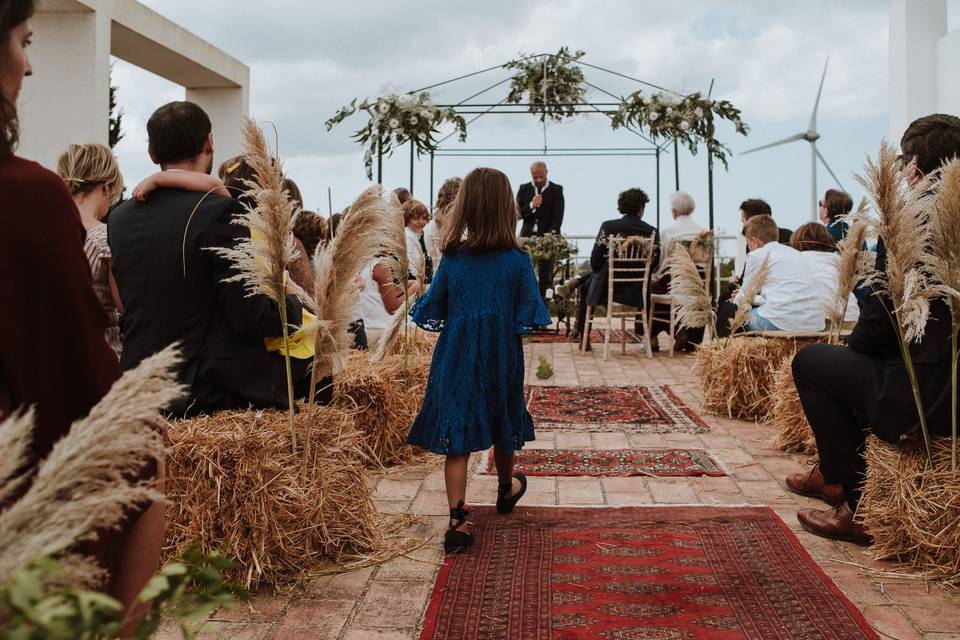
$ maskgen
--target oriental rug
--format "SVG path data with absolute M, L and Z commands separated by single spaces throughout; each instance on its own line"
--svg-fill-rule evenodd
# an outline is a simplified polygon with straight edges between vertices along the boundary
M 719 464 L 704 451 L 688 449 L 638 449 L 594 450 L 564 449 L 551 450 L 543 449 L 524 449 L 515 453 L 514 469 L 530 476 L 652 476 L 660 477 L 681 476 L 722 476 L 727 475 Z M 488 456 L 484 474 L 496 475 L 492 449 Z
M 549 331 L 537 331 L 531 334 L 531 343 L 560 343 L 569 342 L 579 346 L 580 339 L 571 339 L 569 335 L 565 335 L 564 332 Z M 601 330 L 591 330 L 590 339 L 591 344 L 603 344 L 604 340 L 604 332 Z M 612 344 L 621 342 L 620 336 L 621 331 L 613 328 L 610 340 Z M 627 333 L 627 343 L 639 343 L 640 339 L 633 334 Z
M 536 429 L 551 430 L 614 431 L 626 433 L 705 433 L 710 429 L 697 413 L 680 401 L 668 386 L 641 385 L 637 386 L 603 386 L 583 387 L 527 386 L 527 404 Z
M 440 570 L 426 615 L 421 640 L 587 640 L 880 640 L 857 609 L 816 565 L 787 526 L 768 508 L 669 507 L 591 508 L 518 508 L 509 517 L 497 516 L 493 507 L 478 507 L 470 514 L 477 543 L 463 554 L 448 556 Z

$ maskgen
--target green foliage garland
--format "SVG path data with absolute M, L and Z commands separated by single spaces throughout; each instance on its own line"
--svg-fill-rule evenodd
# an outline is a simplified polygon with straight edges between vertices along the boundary
M 513 104 L 519 104 L 525 101 L 529 104 L 529 111 L 538 116 L 542 123 L 547 117 L 556 122 L 575 115 L 578 104 L 582 102 L 586 92 L 583 71 L 575 62 L 586 53 L 581 50 L 571 54 L 567 47 L 561 47 L 557 53 L 545 57 L 524 55 L 503 65 L 504 69 L 518 69 L 511 81 L 507 102 Z

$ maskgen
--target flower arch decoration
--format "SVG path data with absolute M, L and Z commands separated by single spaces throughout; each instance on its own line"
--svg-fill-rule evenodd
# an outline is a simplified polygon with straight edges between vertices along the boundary
M 517 70 L 511 80 L 509 93 L 505 101 L 512 104 L 520 104 L 526 99 L 530 112 L 538 116 L 542 123 L 548 118 L 556 122 L 575 115 L 578 104 L 583 102 L 586 92 L 583 72 L 577 61 L 586 54 L 579 50 L 572 54 L 567 47 L 561 47 L 556 54 L 544 56 L 523 55 L 519 58 L 505 63 L 502 68 Z

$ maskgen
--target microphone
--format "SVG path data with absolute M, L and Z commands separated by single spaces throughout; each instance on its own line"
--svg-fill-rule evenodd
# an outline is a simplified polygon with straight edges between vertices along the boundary
M 542 194 L 542 190 L 540 186 L 534 184 L 535 189 L 535 193 L 538 197 Z M 532 207 L 530 211 L 534 212 L 538 210 L 538 207 Z

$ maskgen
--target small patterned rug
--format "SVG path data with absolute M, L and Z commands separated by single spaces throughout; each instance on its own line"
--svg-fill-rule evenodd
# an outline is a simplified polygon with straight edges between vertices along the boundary
M 722 476 L 727 475 L 719 464 L 704 451 L 685 449 L 630 449 L 597 451 L 564 449 L 554 450 L 526 449 L 515 453 L 515 470 L 531 476 L 655 476 L 659 477 L 680 476 Z M 484 474 L 496 475 L 492 449 L 489 454 Z
M 579 339 L 571 339 L 570 335 L 565 335 L 564 332 L 557 332 L 556 331 L 537 331 L 531 334 L 531 343 L 561 343 L 568 342 L 576 344 L 580 343 Z M 595 329 L 591 331 L 590 340 L 591 344 L 603 344 L 604 340 L 604 331 Z M 617 329 L 612 329 L 610 338 L 611 344 L 620 343 L 620 339 L 621 331 Z M 627 339 L 627 343 L 639 343 L 640 339 L 628 332 Z
M 880 640 L 861 614 L 811 558 L 788 527 L 768 508 L 667 507 L 629 508 L 524 508 L 521 503 L 510 516 L 497 516 L 493 507 L 476 507 L 470 514 L 475 543 L 462 554 L 446 556 L 434 587 L 419 640 L 474 640 L 489 639 L 532 640 Z
M 528 408 L 533 418 L 536 429 L 547 430 L 615 431 L 629 433 L 705 433 L 710 429 L 697 413 L 680 401 L 668 386 L 639 386 L 560 387 L 556 386 L 527 386 Z

